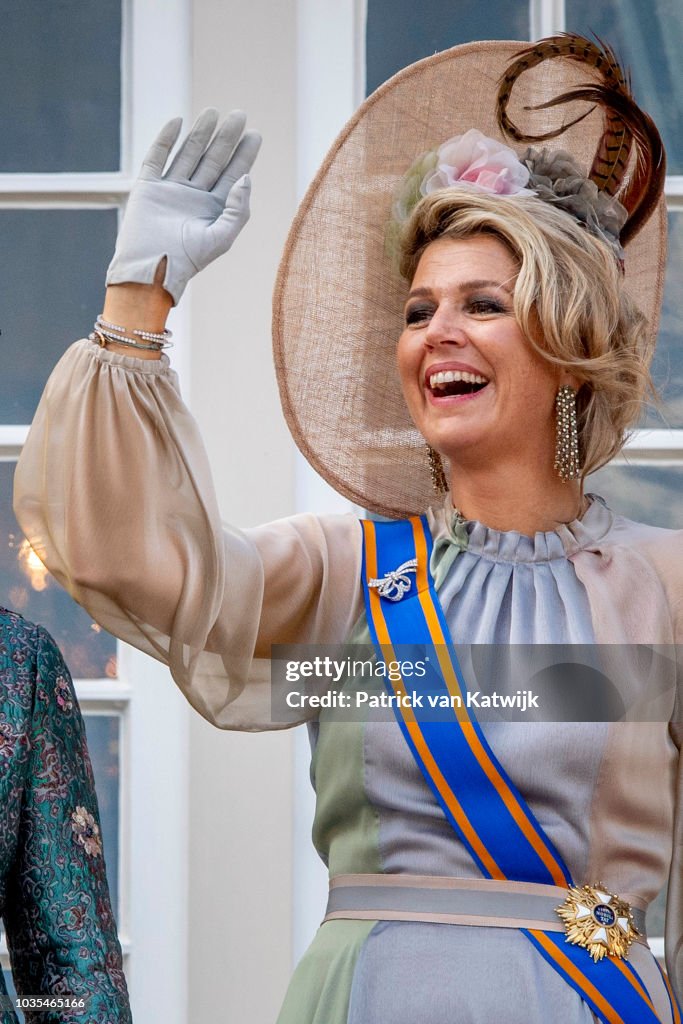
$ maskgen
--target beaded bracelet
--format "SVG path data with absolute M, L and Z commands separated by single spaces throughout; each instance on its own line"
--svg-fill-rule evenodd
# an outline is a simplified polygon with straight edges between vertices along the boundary
M 107 342 L 111 342 L 132 348 L 133 349 L 158 352 L 160 351 L 161 346 L 157 345 L 145 345 L 130 340 L 126 340 L 116 335 L 97 329 L 89 334 L 89 340 L 96 342 L 102 347 L 106 347 Z
M 109 322 L 99 315 L 95 322 L 93 331 L 89 336 L 90 340 L 97 342 L 101 347 L 105 347 L 107 342 L 123 345 L 134 349 L 158 352 L 173 345 L 170 341 L 173 332 L 166 329 L 162 332 L 152 332 L 139 329 L 134 329 L 126 334 L 126 328 Z M 151 343 L 144 344 L 131 338 L 130 333 Z
M 167 343 L 173 335 L 171 331 L 167 329 L 157 333 L 139 329 L 132 329 L 129 333 L 137 336 L 145 340 L 157 343 L 162 346 Z M 101 314 L 97 318 L 95 327 L 101 327 L 122 334 L 126 337 L 126 328 L 105 320 Z

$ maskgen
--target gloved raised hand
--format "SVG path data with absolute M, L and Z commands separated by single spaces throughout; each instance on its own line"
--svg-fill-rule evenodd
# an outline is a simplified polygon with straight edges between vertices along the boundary
M 131 192 L 112 261 L 107 272 L 107 285 L 131 282 L 152 284 L 160 261 L 167 259 L 163 285 L 177 304 L 189 280 L 213 260 L 229 249 L 249 216 L 250 183 L 248 173 L 260 148 L 261 136 L 255 131 L 244 131 L 246 116 L 240 111 L 232 111 L 215 132 L 219 112 L 210 107 L 202 112 L 181 144 L 166 173 L 163 168 L 183 126 L 181 117 L 171 120 L 162 129 L 145 157 L 140 174 Z

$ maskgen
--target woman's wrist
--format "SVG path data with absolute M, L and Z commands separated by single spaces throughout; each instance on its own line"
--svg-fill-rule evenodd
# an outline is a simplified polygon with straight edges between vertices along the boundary
M 112 285 L 107 288 L 102 315 L 103 319 L 124 329 L 123 333 L 131 337 L 136 330 L 160 334 L 164 332 L 167 316 L 173 304 L 172 296 L 158 283 L 149 285 L 134 283 Z M 107 341 L 107 348 L 115 352 L 144 359 L 159 359 L 161 350 L 153 351 L 141 348 L 134 350 L 130 347 Z

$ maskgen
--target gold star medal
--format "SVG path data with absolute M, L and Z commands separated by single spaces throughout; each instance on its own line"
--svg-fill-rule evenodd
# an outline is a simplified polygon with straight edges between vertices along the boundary
M 555 909 L 565 925 L 566 940 L 587 949 L 596 963 L 606 955 L 627 958 L 630 945 L 639 935 L 635 926 L 630 905 L 614 894 L 608 893 L 599 883 L 595 886 L 585 885 L 581 888 L 572 886 L 564 903 Z

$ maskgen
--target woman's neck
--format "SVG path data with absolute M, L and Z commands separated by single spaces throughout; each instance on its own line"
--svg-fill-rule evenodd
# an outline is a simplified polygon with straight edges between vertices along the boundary
M 535 465 L 493 469 L 456 466 L 451 467 L 451 495 L 453 504 L 467 519 L 476 520 L 498 531 L 513 531 L 532 536 L 537 532 L 553 531 L 561 523 L 568 523 L 581 516 L 586 509 L 581 481 L 575 480 L 564 482 L 552 471 L 540 470 Z

